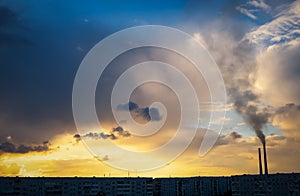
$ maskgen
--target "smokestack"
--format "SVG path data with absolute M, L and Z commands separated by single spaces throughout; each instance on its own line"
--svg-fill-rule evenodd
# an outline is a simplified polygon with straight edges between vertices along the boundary
M 265 174 L 268 175 L 268 169 L 267 160 L 266 145 L 264 141 L 263 145 L 264 159 L 264 164 Z
M 258 148 L 258 152 L 259 164 L 259 174 L 262 175 L 263 174 L 262 167 L 261 153 L 261 148 Z

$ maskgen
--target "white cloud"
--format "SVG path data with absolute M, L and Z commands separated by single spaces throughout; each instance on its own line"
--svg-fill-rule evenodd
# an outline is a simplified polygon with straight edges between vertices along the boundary
M 252 19 L 256 20 L 258 16 L 254 15 L 254 12 L 258 12 L 262 10 L 267 12 L 268 13 L 271 9 L 271 7 L 262 0 L 250 0 L 245 4 L 241 4 L 241 5 L 236 7 L 236 10 Z
M 208 48 L 208 46 L 205 41 L 203 37 L 200 33 L 194 33 L 193 36 L 193 38 L 200 42 L 205 48 Z
M 253 13 L 252 15 L 251 11 L 245 8 L 238 6 L 235 8 L 241 13 L 253 19 L 257 19 L 257 18 Z
M 281 44 L 274 45 L 269 47 L 265 50 L 261 51 L 257 58 L 258 69 L 257 72 L 257 79 L 255 85 L 260 94 L 271 104 L 275 106 L 279 106 L 283 105 L 287 103 L 293 103 L 300 104 L 300 80 L 299 73 L 300 75 L 299 61 L 298 61 L 300 53 L 300 38 Z
M 263 1 L 265 0 L 251 0 L 253 1 L 249 1 L 248 4 L 261 9 L 266 10 L 267 10 L 267 11 L 271 9 L 271 7 L 267 4 Z
M 300 74 L 299 61 L 298 61 L 300 53 L 300 1 L 296 1 L 286 6 L 277 14 L 273 20 L 257 28 L 245 35 L 242 41 L 248 41 L 254 45 L 258 50 L 258 54 L 256 58 L 257 68 L 256 79 L 254 86 L 256 89 L 257 93 L 261 94 L 264 100 L 265 100 L 274 106 L 280 106 L 290 102 L 300 104 L 300 89 L 299 85 L 300 81 L 299 74 Z
M 80 46 L 76 46 L 76 50 L 80 52 L 83 52 L 84 51 L 82 47 Z
M 271 46 L 270 45 L 293 40 L 296 39 L 294 38 L 300 35 L 300 1 L 295 1 L 295 2 L 291 4 L 288 6 L 277 15 L 276 16 L 274 20 L 259 27 L 253 31 L 247 34 L 246 35 L 244 39 L 256 44 Z

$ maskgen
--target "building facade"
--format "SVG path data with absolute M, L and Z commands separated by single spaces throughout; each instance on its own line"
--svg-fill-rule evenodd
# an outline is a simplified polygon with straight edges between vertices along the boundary
M 11 195 L 35 195 L 58 196 L 69 195 L 74 196 L 81 195 L 108 196 L 106 195 L 117 196 L 178 196 L 239 196 L 300 196 L 300 173 L 292 173 L 290 174 L 249 175 L 242 175 L 227 177 L 201 177 L 179 178 L 144 178 L 139 177 L 135 178 L 85 178 L 81 177 L 67 178 L 61 177 L 57 178 L 41 177 L 34 178 L 24 177 L 0 177 L 0 196 Z
M 280 174 L 258 175 L 247 175 L 231 176 L 231 188 L 233 196 L 300 196 L 300 173 L 292 173 L 290 174 Z
M 152 183 L 153 182 L 152 178 L 77 178 L 79 177 L 71 178 L 43 178 L 45 177 L 37 178 L 20 178 L 18 177 L 14 178 L 2 177 L 0 180 L 0 195 L 38 195 L 55 196 L 72 195 L 70 196 L 84 195 L 107 196 L 105 195 L 118 196 L 129 196 L 133 195 L 142 196 L 153 196 Z

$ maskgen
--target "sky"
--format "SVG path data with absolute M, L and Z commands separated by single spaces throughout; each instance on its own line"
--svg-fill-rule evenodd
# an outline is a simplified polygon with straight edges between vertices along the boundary
M 269 172 L 300 172 L 300 63 L 300 1 L 266 0 L 255 0 L 233 1 L 215 0 L 210 1 L 190 0 L 140 1 L 136 0 L 120 1 L 46 0 L 42 1 L 34 0 L 21 1 L 15 0 L 0 0 L 0 64 L 1 68 L 0 89 L 0 176 L 128 176 L 150 176 L 157 177 L 180 176 L 217 176 L 249 173 L 254 174 L 258 172 L 257 150 L 265 141 L 268 150 Z M 133 91 L 128 102 L 117 103 L 117 108 L 111 108 L 111 96 L 114 85 L 122 73 L 136 64 L 148 61 L 159 61 L 167 63 L 175 67 L 187 76 L 196 90 L 196 96 L 203 103 L 209 101 L 209 90 L 203 76 L 194 69 L 192 63 L 178 54 L 162 48 L 148 47 L 129 50 L 112 60 L 99 79 L 95 95 L 95 105 L 101 128 L 91 123 L 87 130 L 78 130 L 74 122 L 72 104 L 72 94 L 75 77 L 82 60 L 97 43 L 112 34 L 127 28 L 142 25 L 162 25 L 178 29 L 189 34 L 191 38 L 204 46 L 219 67 L 227 93 L 226 117 L 209 122 L 210 109 L 200 107 L 193 109 L 201 112 L 198 125 L 190 124 L 196 128 L 196 133 L 187 149 L 182 154 L 156 168 L 151 168 L 152 163 L 160 162 L 180 148 L 185 140 L 178 140 L 169 151 L 142 157 L 143 161 L 149 162 L 149 168 L 146 172 L 138 169 L 141 163 L 136 156 L 127 157 L 120 151 L 113 151 L 110 145 L 114 144 L 122 148 L 136 152 L 147 152 L 160 147 L 173 138 L 180 122 L 182 108 L 177 93 L 166 86 L 155 83 L 145 83 Z M 130 113 L 133 119 L 139 124 L 161 125 L 160 130 L 148 137 L 140 137 L 141 130 L 133 127 L 125 121 L 117 123 L 114 117 L 114 113 Z M 206 132 L 217 133 L 216 129 L 224 120 L 224 126 L 213 148 L 203 156 L 199 156 L 199 148 Z M 172 84 L 176 83 L 179 89 L 185 89 L 176 74 L 166 69 L 156 69 L 149 67 L 142 72 L 156 75 Z M 144 75 L 140 73 L 133 73 L 133 80 L 143 79 Z M 160 101 L 164 106 L 152 104 Z

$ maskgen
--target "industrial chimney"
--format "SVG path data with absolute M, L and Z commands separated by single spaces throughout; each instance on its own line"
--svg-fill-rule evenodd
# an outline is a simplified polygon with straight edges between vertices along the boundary
M 267 144 L 263 143 L 263 147 L 264 157 L 264 165 L 265 173 L 267 176 L 268 172 L 267 157 L 266 149 L 266 145 Z
M 262 165 L 261 152 L 261 148 L 258 148 L 258 152 L 259 164 L 259 174 L 262 175 L 263 173 L 262 169 Z

